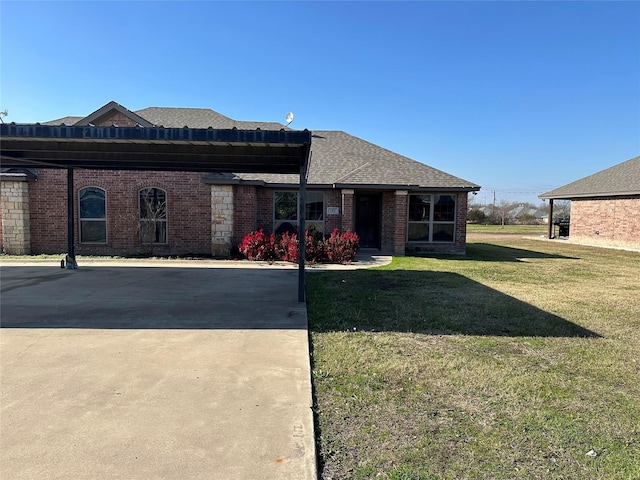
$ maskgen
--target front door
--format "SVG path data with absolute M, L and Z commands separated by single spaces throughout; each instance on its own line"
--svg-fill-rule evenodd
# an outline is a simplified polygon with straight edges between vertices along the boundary
M 381 248 L 381 209 L 382 197 L 380 193 L 356 193 L 355 198 L 355 231 L 360 236 L 360 248 Z

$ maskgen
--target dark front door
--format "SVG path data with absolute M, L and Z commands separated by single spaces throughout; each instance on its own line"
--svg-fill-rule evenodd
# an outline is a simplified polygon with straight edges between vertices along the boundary
M 357 193 L 355 196 L 355 231 L 360 236 L 360 248 L 381 248 L 381 202 L 382 198 L 380 193 Z

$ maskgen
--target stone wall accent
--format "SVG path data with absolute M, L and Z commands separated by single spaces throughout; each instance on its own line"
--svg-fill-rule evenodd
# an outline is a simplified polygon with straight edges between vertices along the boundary
M 25 181 L 2 181 L 0 184 L 0 199 L 2 214 L 2 245 L 4 253 L 15 255 L 27 255 L 31 253 L 31 237 L 29 191 L 29 183 Z
M 231 255 L 231 251 L 233 239 L 234 211 L 233 186 L 228 185 L 211 185 L 211 218 L 212 248 L 212 255 L 216 257 L 227 257 Z

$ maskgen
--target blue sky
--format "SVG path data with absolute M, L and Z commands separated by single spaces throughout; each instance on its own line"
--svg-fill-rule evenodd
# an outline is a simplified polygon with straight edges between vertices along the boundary
M 0 110 L 8 109 L 7 123 L 45 121 L 69 115 L 86 116 L 112 99 L 132 110 L 153 106 L 208 107 L 234 119 L 283 122 L 287 111 L 295 113 L 292 129 L 341 130 L 483 186 L 477 201 L 512 200 L 539 202 L 537 195 L 619 163 L 640 154 L 640 2 L 415 1 L 411 2 L 291 2 L 47 1 L 0 1 L 1 29 Z

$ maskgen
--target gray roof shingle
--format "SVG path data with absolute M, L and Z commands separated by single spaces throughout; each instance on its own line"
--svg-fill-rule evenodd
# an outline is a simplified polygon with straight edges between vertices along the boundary
M 640 195 L 640 156 L 638 156 L 626 161 L 586 177 L 540 195 L 539 198 L 544 199 L 566 199 L 591 197 L 614 196 Z
M 473 183 L 396 153 L 342 131 L 323 130 L 312 132 L 312 153 L 308 175 L 308 186 L 330 186 L 338 188 L 399 188 L 429 190 L 451 190 L 472 191 L 479 190 L 479 186 Z M 279 130 L 287 127 L 277 122 L 258 122 L 234 120 L 210 109 L 202 108 L 150 107 L 133 112 L 154 125 L 170 128 L 201 128 L 228 129 L 234 128 L 250 130 Z M 205 176 L 205 181 L 217 182 L 232 181 L 254 181 L 262 183 L 281 185 L 298 185 L 299 175 L 261 174 L 236 174 L 231 177 L 211 174 Z M 83 117 L 65 117 L 61 119 L 46 122 L 47 125 L 74 124 Z
M 328 185 L 345 188 L 363 187 L 376 188 L 386 187 L 436 190 L 447 189 L 466 190 L 479 189 L 477 185 L 401 155 L 341 131 L 314 131 L 312 137 L 312 154 L 308 178 L 309 185 Z M 297 175 L 276 175 L 242 174 L 238 176 L 245 180 L 262 180 L 267 183 L 284 184 L 298 184 Z

